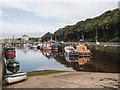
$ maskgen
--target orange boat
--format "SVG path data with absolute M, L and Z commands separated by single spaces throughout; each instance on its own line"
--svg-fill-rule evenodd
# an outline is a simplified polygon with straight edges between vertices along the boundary
M 91 56 L 91 53 L 89 49 L 86 48 L 88 47 L 84 46 L 86 45 L 82 43 L 78 43 L 77 47 L 76 45 L 76 50 L 79 54 L 79 56 Z

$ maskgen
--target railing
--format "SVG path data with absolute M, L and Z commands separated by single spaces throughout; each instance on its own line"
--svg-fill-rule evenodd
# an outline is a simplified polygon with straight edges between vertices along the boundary
M 120 42 L 99 42 L 99 45 L 102 46 L 109 46 L 120 47 Z M 86 42 L 86 44 L 95 45 L 97 45 L 96 42 Z M 80 42 L 78 42 L 65 42 L 65 44 L 76 44 Z

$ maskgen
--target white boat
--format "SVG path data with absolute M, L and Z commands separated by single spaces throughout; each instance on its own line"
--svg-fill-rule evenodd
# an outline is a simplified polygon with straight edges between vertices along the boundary
M 18 82 L 26 79 L 27 75 L 27 73 L 17 73 L 19 74 L 15 74 L 6 76 L 6 79 L 5 79 L 7 83 L 11 84 L 12 83 Z
M 73 50 L 75 50 L 73 46 L 67 46 L 64 48 L 65 52 L 69 53 Z
M 65 52 L 65 56 L 72 57 L 78 57 L 78 53 L 76 52 L 74 47 L 72 46 L 67 46 L 64 48 Z

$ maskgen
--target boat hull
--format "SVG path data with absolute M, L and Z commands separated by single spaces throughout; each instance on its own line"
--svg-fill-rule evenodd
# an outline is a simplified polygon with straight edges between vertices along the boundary
M 84 56 L 82 57 L 90 57 L 91 55 L 91 53 L 88 53 L 80 52 L 79 55 L 80 57 Z
M 58 45 L 53 45 L 51 46 L 53 50 L 58 50 Z
M 10 83 L 15 83 L 26 79 L 27 75 L 27 74 L 24 73 L 22 74 L 19 74 L 24 76 L 21 76 L 11 78 L 7 78 L 5 79 L 7 83 L 12 84 Z M 16 73 L 15 75 L 17 75 Z M 23 75 L 24 74 L 26 74 L 24 75 Z M 11 76 L 12 76 L 12 75 L 11 74 Z

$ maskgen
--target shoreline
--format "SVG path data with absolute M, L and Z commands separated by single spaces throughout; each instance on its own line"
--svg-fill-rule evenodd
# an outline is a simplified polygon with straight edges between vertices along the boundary
M 64 71 L 48 70 L 42 70 L 44 71 L 40 71 L 28 72 L 28 75 L 27 80 L 26 80 L 22 82 L 17 83 L 9 85 L 4 85 L 3 83 L 3 88 L 116 88 L 120 87 L 118 84 L 119 80 L 118 82 L 118 78 L 119 72 L 118 74 L 116 73 L 102 73 L 96 72 L 98 73 L 94 72 L 85 72 L 69 71 Z M 35 82 L 37 83 L 34 83 Z

